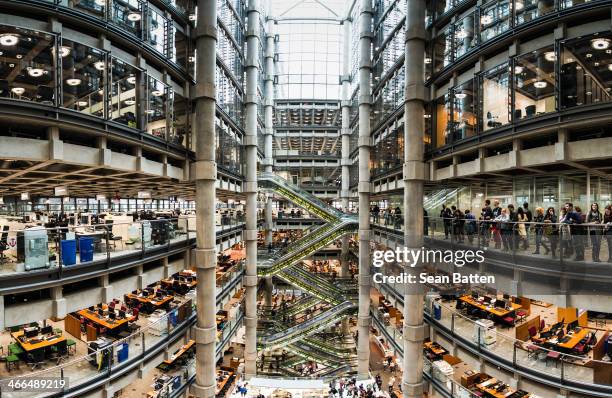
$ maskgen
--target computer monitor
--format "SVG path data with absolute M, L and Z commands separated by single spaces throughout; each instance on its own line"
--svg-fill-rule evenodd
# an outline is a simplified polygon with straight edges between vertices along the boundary
M 503 294 L 503 298 L 506 300 L 509 300 L 510 299 L 510 295 L 508 294 Z
M 568 324 L 567 326 L 567 330 L 570 331 L 578 327 L 579 326 L 578 321 L 579 320 L 574 320 L 574 321 Z
M 505 308 L 506 303 L 505 300 L 499 300 L 499 299 L 495 301 L 495 307 L 500 308 Z
M 477 299 L 478 299 L 479 296 L 477 292 L 473 291 L 471 293 L 472 298 Z
M 94 306 L 90 306 L 89 309 L 89 310 L 93 312 L 94 310 L 95 312 L 95 307 Z
M 105 315 L 104 314 L 104 312 L 102 308 L 98 308 L 98 314 L 101 316 Z
M 147 297 L 149 294 L 150 293 L 146 290 L 145 289 L 142 293 L 143 298 L 144 297 Z
M 49 334 L 53 333 L 53 327 L 51 326 L 45 326 L 47 327 L 43 327 L 40 331 L 40 334 L 46 335 L 44 334 Z
M 543 332 L 540 334 L 540 338 L 544 339 L 548 339 L 548 338 L 552 337 L 553 334 L 551 330 Z
M 80 224 L 84 225 L 88 225 L 89 223 L 89 216 L 87 215 L 82 215 L 80 219 Z
M 110 311 L 112 312 L 109 312 L 109 318 L 112 319 L 116 319 L 116 315 L 114 311 Z
M 484 302 L 486 303 L 490 303 L 492 300 L 492 298 L 488 296 L 484 296 L 483 299 L 484 297 Z
M 37 327 L 33 327 L 35 328 L 32 328 L 24 330 L 24 334 L 26 338 L 31 338 L 36 336 L 39 334 L 39 330 Z
M 126 318 L 126 312 L 122 310 L 120 310 L 119 313 L 119 318 L 121 319 Z

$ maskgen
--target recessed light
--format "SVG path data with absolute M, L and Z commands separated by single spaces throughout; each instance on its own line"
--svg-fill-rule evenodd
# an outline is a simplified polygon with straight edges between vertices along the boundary
M 68 78 L 70 79 L 66 79 L 66 84 L 68 84 L 70 86 L 76 86 L 81 84 L 81 79 L 75 78 Z
M 462 92 L 458 92 L 460 93 L 455 93 L 455 97 L 458 99 L 463 99 L 467 97 L 467 94 Z
M 25 93 L 25 88 L 21 87 L 13 87 L 11 91 L 15 94 L 17 95 L 21 95 Z
M 135 104 L 135 100 L 128 99 L 130 100 L 126 100 L 124 101 L 125 105 L 126 105 L 130 106 Z
M 19 40 L 17 35 L 8 33 L 0 35 L 0 45 L 7 46 L 13 46 L 17 44 Z
M 427 119 L 431 118 L 431 114 L 424 114 L 424 118 Z
M 83 107 L 88 105 L 88 102 L 86 101 L 78 101 L 77 104 L 78 106 Z
M 432 59 L 428 57 L 426 57 L 424 61 L 426 65 L 427 64 L 431 64 L 432 63 Z
M 587 53 L 586 56 L 586 58 L 592 58 L 593 55 L 591 53 Z
M 553 51 L 549 51 L 544 53 L 544 57 L 547 61 L 552 62 L 554 62 L 556 59 L 556 55 Z
M 136 78 L 135 76 L 131 76 L 127 78 L 127 82 L 131 84 L 135 84 L 136 82 Z
M 540 89 L 545 88 L 547 86 L 547 82 L 543 81 L 537 81 L 533 83 L 534 87 Z
M 158 97 L 162 96 L 163 95 L 163 91 L 159 90 L 153 90 L 151 93 L 153 96 Z
M 40 68 L 29 68 L 28 70 L 28 74 L 32 77 L 39 77 L 43 75 L 44 74 L 44 70 Z
M 134 22 L 140 21 L 141 19 L 141 14 L 138 12 L 130 12 L 127 17 L 128 20 Z
M 520 66 L 515 66 L 514 70 L 515 74 L 520 74 L 524 71 L 524 67 Z
M 105 62 L 103 61 L 99 61 L 95 63 L 94 66 L 97 70 L 102 71 L 105 69 Z
M 154 114 L 154 110 L 145 110 L 145 113 L 148 114 Z
M 610 47 L 610 40 L 606 38 L 596 38 L 598 39 L 594 39 L 591 41 L 591 45 L 594 49 L 599 50 L 604 50 Z

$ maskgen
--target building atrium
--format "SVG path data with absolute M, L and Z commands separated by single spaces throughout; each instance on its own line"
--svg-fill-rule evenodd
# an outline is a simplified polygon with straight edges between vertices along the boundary
M 0 0 L 0 241 L 0 397 L 257 398 L 573 398 L 612 397 L 612 104 L 612 0 Z

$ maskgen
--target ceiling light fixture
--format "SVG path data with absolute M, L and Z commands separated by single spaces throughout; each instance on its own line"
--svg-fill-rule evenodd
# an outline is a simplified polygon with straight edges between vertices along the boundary
M 78 101 L 77 104 L 78 106 L 83 107 L 87 106 L 88 104 L 88 102 L 86 101 Z
M 486 25 L 487 25 L 493 22 L 493 17 L 490 15 L 483 15 L 481 18 L 481 24 Z
M 19 39 L 18 40 L 18 36 L 14 34 L 7 33 L 5 34 L 0 35 L 0 45 L 7 46 L 13 46 L 17 44 Z
M 131 76 L 127 78 L 127 82 L 130 84 L 135 84 L 136 82 L 136 78 L 135 76 Z
M 518 2 L 518 0 L 515 4 L 515 7 L 517 11 L 519 11 L 523 9 L 524 8 L 524 4 L 522 2 Z
M 458 99 L 463 99 L 467 97 L 467 94 L 462 92 L 457 92 L 459 93 L 455 93 L 455 97 Z
M 556 55 L 553 51 L 549 51 L 544 53 L 544 57 L 547 61 L 552 62 L 554 62 L 556 59 Z
M 135 104 L 135 100 L 134 100 L 128 99 L 130 100 L 126 100 L 124 101 L 125 105 L 130 106 Z
M 520 74 L 524 71 L 524 67 L 520 66 L 515 66 L 514 70 L 515 74 Z
M 81 79 L 75 78 L 68 78 L 70 79 L 66 79 L 66 84 L 68 84 L 70 86 L 77 86 L 81 84 Z
M 457 38 L 461 39 L 465 39 L 468 35 L 468 33 L 464 30 L 463 29 L 456 33 Z
M 533 83 L 534 87 L 539 89 L 543 89 L 543 88 L 547 87 L 547 82 L 543 81 L 537 81 Z
M 612 64 L 609 64 L 608 66 L 608 70 L 611 71 L 612 71 Z
M 127 17 L 128 20 L 134 22 L 140 21 L 141 19 L 141 14 L 138 12 L 130 12 Z
M 13 87 L 11 91 L 15 94 L 20 96 L 21 95 L 25 93 L 25 88 L 21 87 Z
M 102 71 L 105 69 L 105 62 L 103 61 L 99 61 L 95 63 L 94 66 L 97 70 Z
M 100 6 L 105 6 L 106 4 L 106 0 L 95 0 L 95 4 L 99 5 Z
M 40 68 L 28 68 L 28 74 L 32 77 L 39 77 L 43 75 L 44 74 L 44 70 Z
M 65 57 L 69 55 L 71 51 L 71 48 L 66 46 L 61 46 L 59 51 L 60 55 L 62 58 Z
M 604 38 L 599 38 L 591 40 L 591 47 L 597 50 L 604 50 L 609 48 L 610 46 L 610 39 Z
M 153 90 L 151 93 L 153 96 L 158 97 L 162 96 L 163 95 L 163 91 L 159 90 Z

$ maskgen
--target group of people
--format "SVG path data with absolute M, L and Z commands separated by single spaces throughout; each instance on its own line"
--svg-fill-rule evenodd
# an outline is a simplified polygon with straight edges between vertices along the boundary
M 398 206 L 393 209 L 387 207 L 383 212 L 376 203 L 375 205 L 370 207 L 370 213 L 374 223 L 379 225 L 381 222 L 381 214 L 383 218 L 383 225 L 388 226 L 392 226 L 396 229 L 401 229 L 403 222 L 402 212 L 400 207 Z
M 342 378 L 337 381 L 330 382 L 329 389 L 329 397 L 334 398 L 353 397 L 366 398 L 383 397 L 385 396 L 382 390 L 382 380 L 378 375 L 375 382 L 376 383 L 364 385 L 363 383 L 357 383 L 356 378 Z
M 607 241 L 608 255 L 607 261 L 612 264 L 612 205 L 607 205 L 602 211 L 597 203 L 593 203 L 588 212 L 584 213 L 580 207 L 568 202 L 557 213 L 554 207 L 537 207 L 533 214 L 527 202 L 517 209 L 512 203 L 502 208 L 498 200 L 491 201 L 487 199 L 478 218 L 468 210 L 462 211 L 455 206 L 448 207 L 443 205 L 440 214 L 443 223 L 445 239 L 452 237 L 461 243 L 467 239 L 471 245 L 477 237 L 479 246 L 487 247 L 492 239 L 496 248 L 506 251 L 529 250 L 529 236 L 533 234 L 535 245 L 534 254 L 541 254 L 541 249 L 545 250 L 544 255 L 551 254 L 552 258 L 559 256 L 567 259 L 574 255 L 573 261 L 583 261 L 586 246 L 590 241 L 592 261 L 600 262 L 602 240 Z

